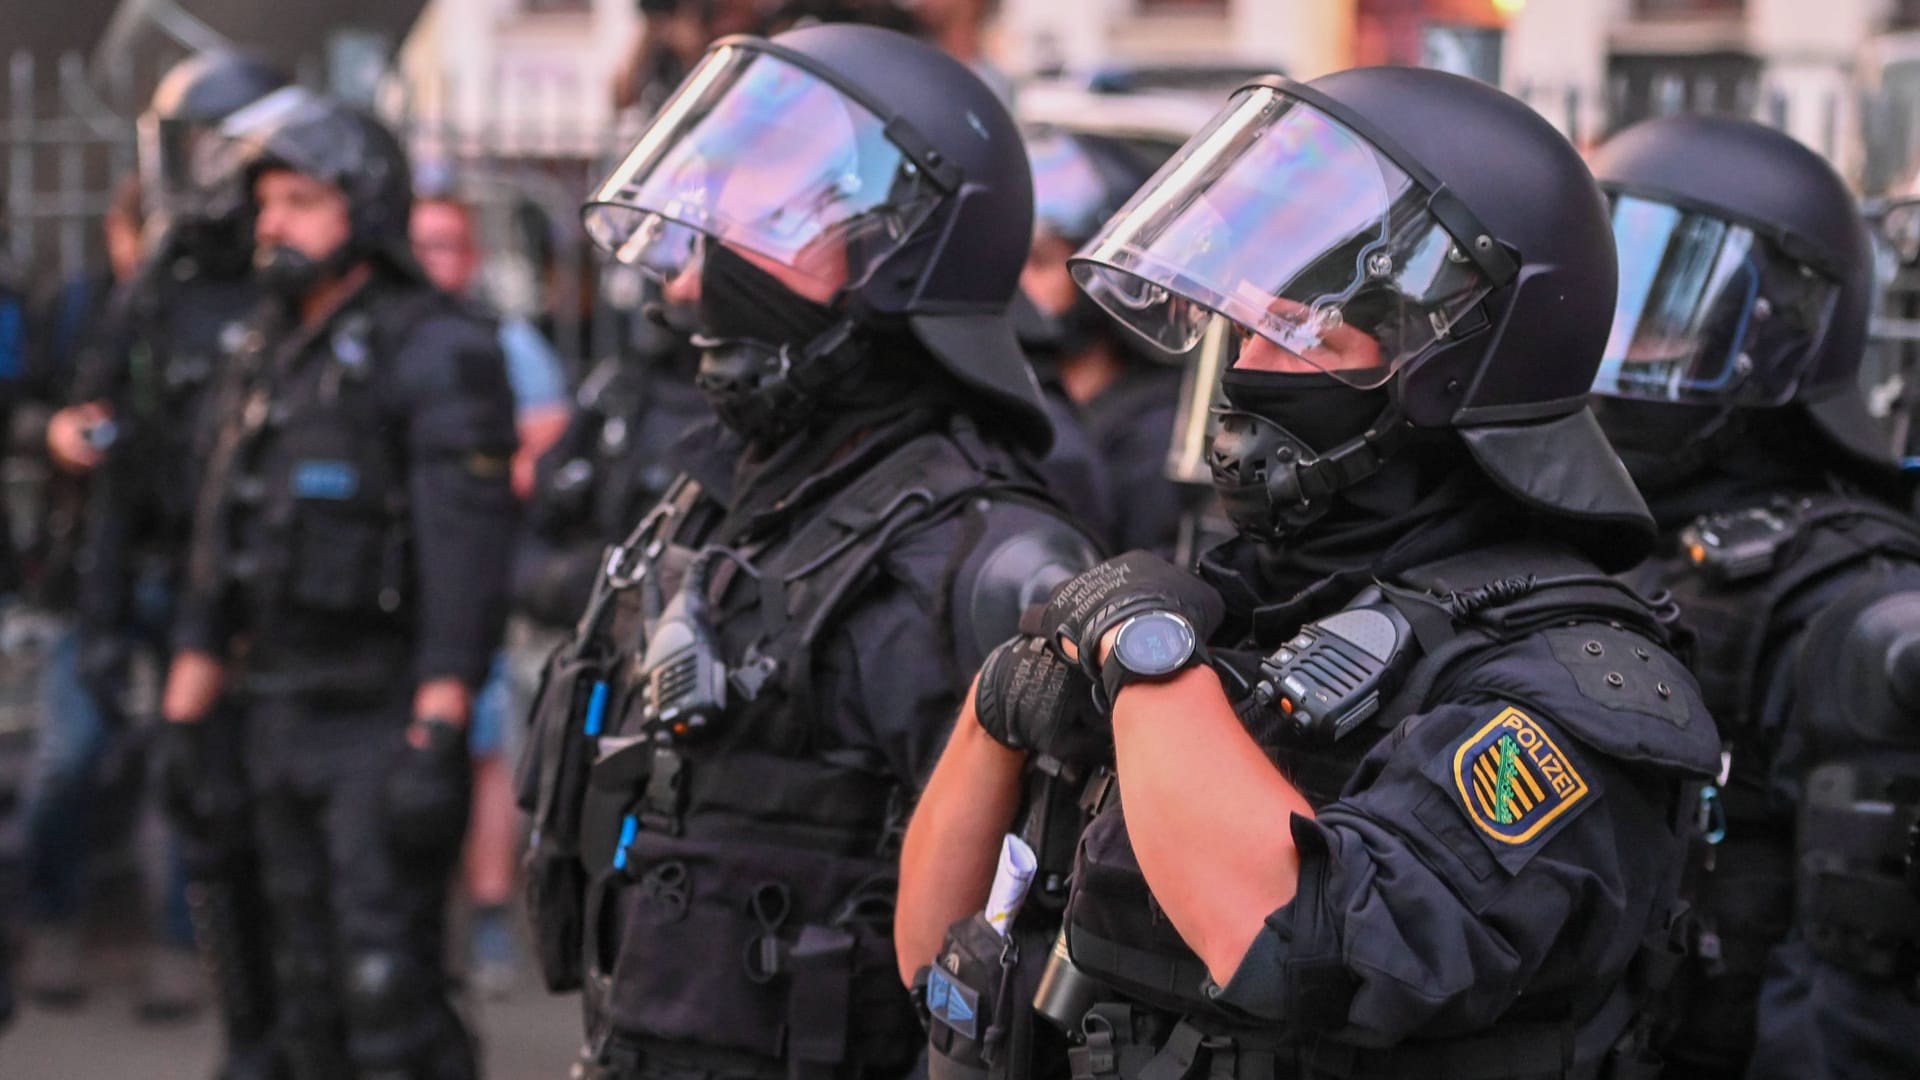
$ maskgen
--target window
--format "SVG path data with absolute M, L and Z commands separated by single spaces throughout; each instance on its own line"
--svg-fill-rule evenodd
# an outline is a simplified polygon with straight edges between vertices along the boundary
M 1644 19 L 1712 17 L 1736 17 L 1744 13 L 1745 0 L 1634 0 L 1633 12 L 1636 17 Z
M 1143 14 L 1159 14 L 1163 13 L 1184 14 L 1227 14 L 1228 0 L 1136 0 L 1139 11 Z

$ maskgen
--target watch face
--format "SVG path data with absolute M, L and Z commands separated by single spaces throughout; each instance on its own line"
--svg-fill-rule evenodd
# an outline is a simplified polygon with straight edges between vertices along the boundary
M 1190 625 L 1184 618 L 1170 612 L 1147 612 L 1128 621 L 1115 638 L 1114 652 L 1128 670 L 1140 675 L 1151 676 L 1167 675 L 1184 667 L 1192 658 L 1195 647 L 1195 635 Z

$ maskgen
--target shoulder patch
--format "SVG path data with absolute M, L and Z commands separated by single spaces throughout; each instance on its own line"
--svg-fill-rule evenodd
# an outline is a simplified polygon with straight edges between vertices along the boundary
M 1584 770 L 1542 724 L 1517 707 L 1506 706 L 1457 744 L 1447 753 L 1445 785 L 1450 787 L 1469 821 L 1510 872 L 1518 869 L 1536 848 L 1572 819 L 1597 795 Z

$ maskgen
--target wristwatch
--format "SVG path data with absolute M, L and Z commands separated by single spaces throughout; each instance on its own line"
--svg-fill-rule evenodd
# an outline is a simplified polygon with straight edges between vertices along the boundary
M 1109 709 L 1122 688 L 1134 682 L 1164 680 L 1193 665 L 1201 649 L 1191 622 L 1179 613 L 1169 610 L 1150 610 L 1130 617 L 1120 624 L 1110 652 L 1101 665 L 1101 680 Z

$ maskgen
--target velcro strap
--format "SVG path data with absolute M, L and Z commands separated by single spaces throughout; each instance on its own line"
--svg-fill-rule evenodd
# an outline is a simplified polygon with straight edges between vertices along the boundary
M 1208 974 L 1203 963 L 1193 955 L 1175 956 L 1121 944 L 1088 931 L 1081 926 L 1075 925 L 1068 931 L 1071 953 L 1076 965 L 1085 970 L 1200 1004 L 1208 1004 L 1202 988 L 1206 985 Z
M 1183 1020 L 1178 1023 L 1165 1043 L 1139 1073 L 1139 1080 L 1185 1080 L 1193 1071 L 1203 1040 L 1203 1034 L 1189 1022 Z

